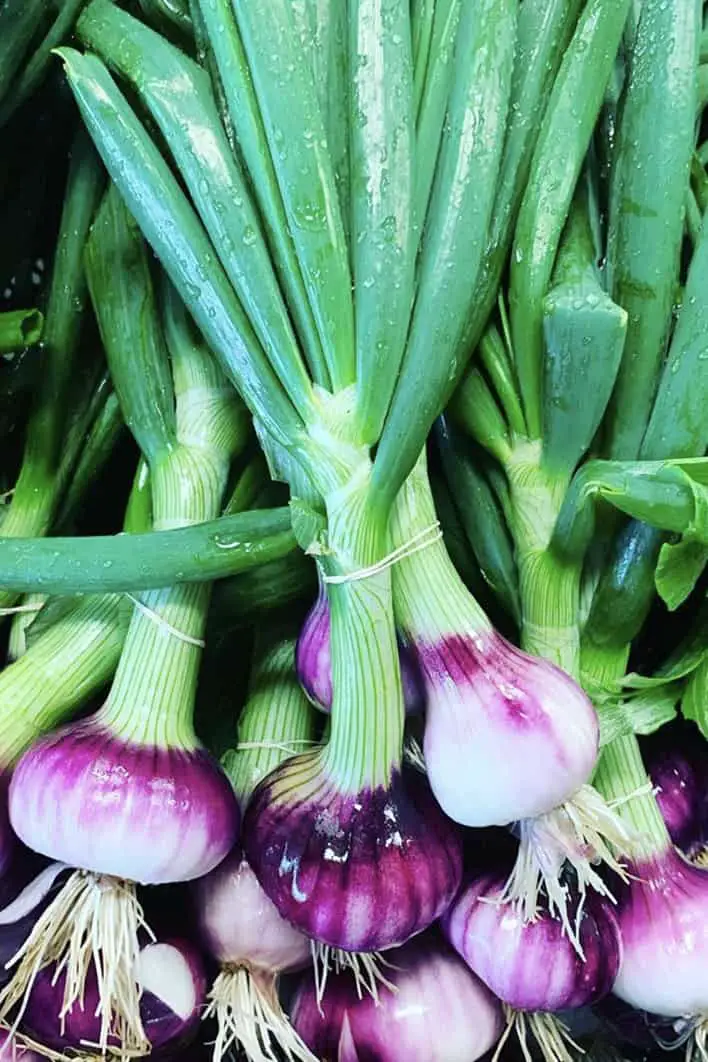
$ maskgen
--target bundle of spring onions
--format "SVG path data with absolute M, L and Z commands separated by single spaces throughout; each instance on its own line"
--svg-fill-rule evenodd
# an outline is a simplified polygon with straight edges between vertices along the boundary
M 0 0 L 0 208 L 4 232 L 0 256 L 0 606 L 6 662 L 0 673 L 0 1058 L 244 1060 L 254 1062 L 421 1062 L 633 1060 L 672 1050 L 708 1062 L 708 372 L 708 18 L 695 0 Z

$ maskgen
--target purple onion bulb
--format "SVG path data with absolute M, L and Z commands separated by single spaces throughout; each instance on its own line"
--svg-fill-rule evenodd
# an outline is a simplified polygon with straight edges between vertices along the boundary
M 427 934 L 386 955 L 391 965 L 385 969 L 386 977 L 395 987 L 395 993 L 384 987 L 380 990 L 378 1006 L 370 996 L 359 997 L 353 978 L 347 974 L 330 975 L 320 1008 L 312 978 L 304 976 L 292 1007 L 292 1021 L 297 1031 L 316 1056 L 326 1062 L 449 1062 L 472 1062 L 486 1053 L 499 1039 L 503 1024 L 501 1005 L 437 934 Z
M 612 989 L 620 963 L 620 937 L 618 925 L 609 903 L 591 893 L 586 897 L 579 924 L 578 939 L 585 958 L 580 956 L 559 921 L 546 910 L 540 911 L 535 921 L 524 923 L 522 916 L 511 905 L 500 903 L 506 878 L 487 875 L 475 879 L 462 889 L 442 920 L 443 931 L 452 946 L 495 995 L 515 1010 L 530 1012 L 554 1012 L 588 1005 L 602 998 Z
M 708 871 L 692 865 L 672 847 L 650 859 L 632 867 L 632 876 L 619 906 L 618 917 L 622 941 L 622 956 L 614 991 L 618 997 L 637 1009 L 668 1017 L 707 1014 L 708 1008 Z
M 143 946 L 139 958 L 139 978 L 141 986 L 140 1015 L 145 1033 L 152 1046 L 153 1053 L 176 1051 L 193 1039 L 199 1027 L 206 993 L 206 976 L 199 953 L 187 940 L 167 939 Z M 34 983 L 23 1019 L 23 1027 L 37 1040 L 56 1051 L 79 1050 L 86 1044 L 95 1044 L 99 1042 L 101 1021 L 96 1015 L 99 999 L 96 975 L 93 967 L 86 983 L 83 1007 L 76 1001 L 62 1023 L 59 1017 L 63 1003 L 65 975 L 61 973 L 54 984 L 55 967 L 45 967 L 38 975 Z M 113 1038 L 108 1042 L 118 1045 L 118 1041 Z
M 311 951 L 309 939 L 281 917 L 276 908 L 263 891 L 253 871 L 240 850 L 235 849 L 230 856 L 209 874 L 195 882 L 193 886 L 201 937 L 210 954 L 222 965 L 256 968 L 276 974 L 299 969 L 310 963 Z
M 646 768 L 655 788 L 656 800 L 672 840 L 690 860 L 697 859 L 704 853 L 708 839 L 708 756 L 702 747 L 703 741 L 696 732 L 694 742 L 667 740 L 662 729 L 661 740 L 647 742 Z
M 312 704 L 329 715 L 332 703 L 332 679 L 329 606 L 325 589 L 321 586 L 316 600 L 304 622 L 296 646 L 296 668 L 301 685 Z M 415 660 L 399 639 L 401 677 L 406 715 L 412 715 L 421 712 L 424 706 L 424 696 L 421 677 L 418 672 Z
M 160 747 L 123 740 L 101 722 L 100 715 L 66 726 L 38 740 L 19 760 L 11 780 L 9 799 L 10 818 L 14 831 L 32 849 L 68 865 L 145 884 L 192 880 L 208 872 L 226 856 L 236 840 L 239 822 L 238 804 L 224 771 L 203 748 Z
M 389 785 L 352 794 L 342 792 L 328 775 L 319 751 L 288 760 L 261 782 L 248 805 L 244 822 L 245 854 L 259 881 L 283 918 L 311 937 L 333 947 L 353 952 L 382 950 L 401 944 L 427 927 L 446 910 L 460 884 L 463 848 L 458 828 L 440 812 L 423 774 L 411 769 L 395 772 Z
M 502 826 L 517 820 L 537 817 L 565 803 L 589 780 L 595 765 L 599 739 L 598 721 L 593 706 L 581 689 L 567 674 L 548 661 L 519 651 L 492 629 L 425 642 L 419 638 L 415 644 L 416 657 L 425 680 L 426 708 L 424 755 L 431 786 L 440 805 L 451 818 L 469 827 Z

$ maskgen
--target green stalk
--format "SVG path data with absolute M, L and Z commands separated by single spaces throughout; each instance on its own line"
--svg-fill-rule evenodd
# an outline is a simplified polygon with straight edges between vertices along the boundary
M 625 352 L 608 416 L 606 452 L 613 458 L 627 460 L 637 457 L 656 390 L 658 372 L 664 352 L 678 274 L 686 189 L 695 136 L 696 96 L 696 72 L 701 23 L 701 0 L 644 0 L 632 49 L 629 76 L 619 130 L 610 206 L 608 245 L 608 275 L 613 297 L 630 315 Z
M 324 0 L 307 0 L 313 26 L 315 77 L 321 111 L 325 119 L 327 141 L 335 177 L 343 226 L 346 239 L 350 245 L 350 189 L 349 126 L 348 122 L 349 92 L 348 18 L 347 5 Z
M 417 460 L 433 420 L 445 405 L 457 375 L 456 353 L 482 263 L 505 132 L 511 80 L 517 5 L 509 0 L 482 0 L 481 6 L 466 5 L 458 32 L 455 72 L 446 133 L 442 145 L 419 267 L 418 290 L 405 357 L 375 460 L 373 487 L 390 504 Z
M 122 434 L 124 425 L 117 396 L 112 391 L 104 395 L 104 400 L 88 431 L 84 436 L 78 458 L 75 464 L 64 495 L 55 523 L 57 534 L 66 534 L 68 527 L 73 521 L 89 490 L 96 481 L 115 449 L 118 440 Z
M 411 24 L 412 54 L 414 65 L 415 114 L 419 113 L 423 92 L 426 81 L 436 7 L 436 0 L 413 0 L 411 7 Z
M 99 59 L 66 49 L 61 52 L 72 88 L 87 125 L 112 176 L 130 210 L 162 262 L 224 370 L 235 383 L 245 402 L 276 440 L 298 453 L 305 448 L 304 426 L 278 382 L 218 262 L 206 234 L 174 177 Z
M 415 103 L 417 147 L 415 174 L 415 197 L 413 214 L 420 234 L 425 222 L 448 102 L 452 83 L 455 43 L 458 30 L 461 8 L 460 0 L 439 0 L 434 5 L 434 13 L 428 62 L 415 63 Z
M 541 447 L 539 443 L 521 441 L 515 446 L 505 466 L 511 490 L 512 508 L 512 530 L 515 542 L 522 616 L 521 637 L 522 647 L 528 652 L 548 658 L 577 679 L 580 671 L 580 649 L 578 624 L 580 593 L 581 565 L 562 560 L 549 548 L 557 517 L 566 492 L 567 481 L 555 474 L 549 474 L 543 467 Z
M 321 342 L 333 391 L 343 389 L 355 380 L 354 322 L 348 256 L 332 162 L 328 151 L 324 124 L 317 97 L 313 71 L 299 47 L 289 0 L 271 0 L 267 5 L 256 8 L 246 0 L 232 0 L 247 57 L 288 222 Z
M 704 229 L 689 268 L 682 305 L 662 374 L 640 454 L 641 459 L 652 460 L 698 456 L 704 454 L 708 445 L 708 427 L 704 413 L 708 394 L 708 375 L 703 369 L 708 332 L 708 314 L 703 296 L 708 279 L 708 230 Z M 590 644 L 604 640 L 617 623 L 621 621 L 621 636 L 628 645 L 639 633 L 655 595 L 655 569 L 664 537 L 659 529 L 631 522 L 618 536 L 612 548 L 605 572 L 598 587 L 583 638 Z
M 474 554 L 486 582 L 513 620 L 519 624 L 521 612 L 518 575 L 508 525 L 493 490 L 484 474 L 479 461 L 463 446 L 463 442 L 452 430 L 442 417 L 437 435 L 444 473 L 468 542 L 468 549 Z
M 95 478 L 110 455 L 123 423 L 116 395 L 108 390 L 108 379 L 103 374 L 95 388 L 90 378 L 88 396 L 80 394 L 67 430 L 62 460 L 57 476 L 57 489 L 61 497 L 61 504 L 54 521 L 54 529 L 58 534 L 67 533 L 66 525 L 73 520 Z M 8 644 L 8 657 L 16 660 L 26 649 L 26 632 L 36 615 L 29 611 L 19 611 L 12 619 Z M 24 600 L 23 605 L 41 605 L 46 599 L 43 594 L 33 594 Z
M 258 783 L 288 757 L 305 751 L 314 743 L 315 723 L 314 712 L 300 686 L 295 669 L 295 638 L 287 636 L 277 624 L 266 632 L 256 633 L 253 661 L 246 702 L 238 718 L 238 743 L 223 755 L 221 762 L 231 781 L 242 808 L 246 805 Z
M 619 736 L 602 750 L 593 783 L 608 803 L 613 803 L 615 812 L 630 830 L 633 837 L 632 859 L 642 861 L 671 847 L 670 837 L 653 793 L 648 776 L 643 764 L 637 739 L 634 734 Z M 586 662 L 588 669 L 587 675 L 601 687 L 622 678 L 626 670 L 628 650 L 621 646 L 594 653 Z
M 72 31 L 76 19 L 86 0 L 61 0 L 57 16 L 41 42 L 14 81 L 11 92 L 2 99 L 2 92 L 0 88 L 0 129 L 5 125 L 18 109 L 38 88 L 45 76 L 52 59 L 52 53 Z M 25 2 L 25 8 L 32 8 L 32 3 Z M 0 38 L 3 33 L 0 27 Z
M 356 794 L 366 788 L 389 787 L 394 772 L 400 770 L 404 729 L 404 710 L 393 608 L 391 572 L 388 568 L 357 579 L 350 576 L 377 563 L 386 552 L 387 522 L 371 503 L 369 467 L 364 463 L 345 487 L 328 495 L 327 504 L 329 555 L 321 559 L 325 577 L 342 577 L 344 581 L 327 584 L 331 623 L 331 650 L 333 697 L 330 737 L 320 759 L 340 791 Z
M 114 674 L 127 632 L 130 611 L 123 595 L 89 595 L 71 604 L 12 662 L 0 672 L 0 762 L 3 767 L 11 766 L 40 734 L 52 729 L 85 704 Z M 141 490 L 140 476 L 136 475 L 124 523 L 125 530 L 130 534 L 148 530 L 150 522 L 145 512 L 140 513 L 131 502 Z
M 192 35 L 192 25 L 188 0 L 139 0 L 139 4 L 146 16 L 156 21 L 160 25 L 178 30 L 180 35 L 189 39 Z
M 0 54 L 0 102 L 5 97 L 22 63 L 34 37 L 39 31 L 49 12 L 50 0 L 6 0 L 0 11 L 0 39 L 2 43 L 2 50 Z
M 572 36 L 583 0 L 524 0 L 519 13 L 507 132 L 482 270 L 478 278 L 474 297 L 460 343 L 458 376 L 478 342 L 495 303 L 502 273 L 506 263 L 520 204 L 527 182 L 537 140 L 558 71 Z
M 205 523 L 220 511 L 231 459 L 244 436 L 240 405 L 201 339 L 191 331 L 185 310 L 170 287 L 164 296 L 165 337 L 171 360 L 175 400 L 175 437 L 170 448 L 144 454 L 150 467 L 155 532 Z M 196 686 L 210 593 L 210 582 L 174 582 L 139 594 L 111 691 L 100 715 L 104 723 L 115 726 L 126 740 L 192 748 L 197 744 L 193 721 Z M 129 351 L 108 351 L 114 379 L 130 371 Z M 128 424 L 133 420 L 131 402 L 126 396 L 123 413 Z
M 395 0 L 384 9 L 377 0 L 353 0 L 349 7 L 350 54 L 352 69 L 349 118 L 352 194 L 352 249 L 355 295 L 357 418 L 363 442 L 372 445 L 379 439 L 403 357 L 413 296 L 415 249 L 412 212 L 414 131 L 409 0 Z
M 630 0 L 590 0 L 581 16 L 560 68 L 537 141 L 527 185 L 519 212 L 511 260 L 509 297 L 514 355 L 530 439 L 541 439 L 543 429 L 543 300 L 549 285 L 558 248 L 582 164 L 585 158 L 620 42 Z
M 589 212 L 588 189 L 580 186 L 572 206 L 558 252 L 552 287 L 543 301 L 543 330 L 545 342 L 543 365 L 543 464 L 547 471 L 567 482 L 581 459 L 590 447 L 606 409 L 621 361 L 627 330 L 627 314 L 605 294 L 596 266 L 596 255 Z
M 324 387 L 330 386 L 329 376 L 320 340 L 287 221 L 286 214 L 244 50 L 230 0 L 198 0 L 202 17 L 211 45 L 240 152 L 250 177 L 264 223 L 274 263 L 296 327 L 299 339 L 314 381 Z
M 448 636 L 458 634 L 461 615 L 480 634 L 492 630 L 489 620 L 464 585 L 453 566 L 441 539 L 430 543 L 423 552 L 403 557 L 395 566 L 393 572 L 394 605 L 397 625 L 406 638 L 413 644 L 437 644 Z M 395 545 L 404 545 L 422 531 L 435 525 L 437 517 L 427 471 L 427 462 L 424 451 L 401 491 L 392 515 L 391 536 Z
M 36 309 L 26 310 L 6 311 L 0 313 L 0 355 L 13 352 L 36 343 L 40 340 L 44 321 L 42 313 Z
M 66 615 L 61 617 L 16 660 L 4 668 L 0 675 L 0 757 L 3 767 L 11 766 L 39 735 L 52 729 L 79 708 L 110 679 L 118 663 L 128 625 L 129 611 L 126 600 L 116 595 L 92 595 L 82 600 Z
M 83 248 L 103 184 L 103 175 L 96 154 L 84 132 L 80 131 L 73 142 L 71 162 L 43 332 L 44 365 L 28 425 L 22 465 L 11 503 L 5 514 L 1 531 L 4 537 L 42 536 L 50 529 L 59 497 L 59 472 L 69 392 L 75 370 L 85 301 L 86 285 L 82 261 Z M 13 603 L 14 595 L 0 594 L 0 606 L 7 607 Z
M 210 88 L 208 75 L 167 41 L 107 0 L 93 0 L 79 20 L 78 31 L 83 41 L 132 84 L 157 123 L 173 155 L 227 275 L 276 374 L 296 409 L 305 420 L 311 411 L 310 384 L 269 257 L 247 181 L 232 154 L 221 124 Z M 174 93 L 174 83 L 180 84 L 180 93 Z M 129 38 L 130 48 L 120 44 Z

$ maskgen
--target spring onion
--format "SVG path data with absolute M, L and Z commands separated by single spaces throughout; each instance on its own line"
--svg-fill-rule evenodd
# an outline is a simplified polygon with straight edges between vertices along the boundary
M 311 1055 L 292 1029 L 278 999 L 279 974 L 303 968 L 311 963 L 311 941 L 283 919 L 261 888 L 239 845 L 217 868 L 196 883 L 194 893 L 201 937 L 209 952 L 221 967 L 211 988 L 205 1018 L 216 1016 L 218 1028 L 213 1057 L 218 1062 L 237 1044 L 252 1062 L 273 1062 L 279 1049 L 294 1062 L 314 1062 Z M 221 758 L 244 810 L 257 783 L 287 757 L 313 742 L 312 710 L 298 685 L 294 669 L 294 640 L 276 630 L 257 646 L 248 699 L 239 719 L 238 744 Z
M 138 934 L 144 919 L 133 882 L 155 883 L 196 878 L 216 866 L 231 848 L 238 828 L 238 810 L 226 778 L 195 737 L 192 715 L 209 586 L 177 584 L 134 598 L 134 609 L 111 691 L 98 713 L 36 742 L 15 767 L 8 801 L 13 829 L 31 848 L 78 869 L 37 923 L 16 958 L 17 972 L 1 997 L 5 1015 L 21 1000 L 40 969 L 53 962 L 67 963 L 62 1012 L 66 1014 L 81 996 L 93 959 L 98 983 L 101 1049 L 115 1030 L 123 1047 L 144 1050 L 147 1043 L 139 1009 Z M 154 525 L 159 528 L 202 521 L 218 514 L 232 452 L 239 438 L 240 408 L 204 348 L 190 330 L 183 310 L 168 289 L 163 302 L 165 321 L 164 338 L 152 289 L 147 287 L 139 344 L 128 353 L 141 356 L 143 373 L 135 375 L 122 344 L 124 329 L 103 335 L 126 421 L 139 441 L 150 470 Z M 104 240 L 112 261 L 124 272 L 145 255 L 143 245 L 114 190 L 109 188 L 93 230 L 91 250 Z M 155 418 L 153 403 L 157 400 L 163 416 Z M 107 297 L 105 321 L 111 320 Z M 86 924 L 76 913 L 85 910 Z

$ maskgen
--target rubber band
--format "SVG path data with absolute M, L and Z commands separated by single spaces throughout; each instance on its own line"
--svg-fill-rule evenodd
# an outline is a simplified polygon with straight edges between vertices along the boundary
M 37 613 L 45 607 L 46 601 L 37 602 L 14 606 L 12 607 L 0 608 L 0 616 L 7 616 L 24 613 Z
M 290 752 L 293 746 L 317 746 L 320 742 L 310 739 L 295 739 L 284 742 L 266 741 L 238 742 L 235 748 L 235 752 L 260 749 L 278 750 L 286 753 Z
M 332 575 L 323 574 L 322 579 L 325 584 L 338 585 L 365 579 L 383 572 L 392 567 L 397 563 L 431 546 L 440 540 L 443 536 L 439 521 L 435 523 L 417 533 L 409 541 L 398 547 L 375 564 L 347 573 Z
M 204 640 L 187 634 L 174 627 L 156 612 L 147 606 L 132 594 L 126 592 L 125 596 L 145 615 L 158 625 L 162 627 L 170 634 L 177 639 L 185 643 L 199 648 L 204 649 L 206 644 Z

